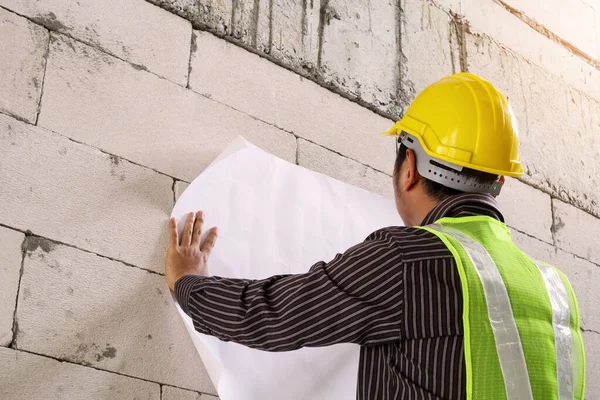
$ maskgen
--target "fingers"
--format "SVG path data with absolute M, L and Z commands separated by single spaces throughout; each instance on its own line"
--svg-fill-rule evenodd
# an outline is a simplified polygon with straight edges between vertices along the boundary
M 183 230 L 181 242 L 181 246 L 189 246 L 191 243 L 193 232 L 195 213 L 189 213 L 186 219 L 186 221 Z
M 201 251 L 207 255 L 207 257 L 211 255 L 210 254 L 215 245 L 218 235 L 218 227 L 217 229 L 216 227 L 211 229 L 206 240 L 202 246 Z
M 195 224 L 194 225 L 193 234 L 192 238 L 191 245 L 195 247 L 199 247 L 200 245 L 201 238 L 204 220 L 204 215 L 202 211 L 198 211 L 196 214 Z
M 170 219 L 169 224 L 169 248 L 174 249 L 176 249 L 179 244 L 178 234 L 176 220 L 174 217 Z

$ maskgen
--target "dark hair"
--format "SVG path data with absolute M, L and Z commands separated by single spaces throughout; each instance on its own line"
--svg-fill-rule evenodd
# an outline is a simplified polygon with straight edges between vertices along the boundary
M 456 189 L 450 188 L 426 178 L 423 177 L 423 185 L 426 192 L 433 200 L 441 201 L 449 197 L 463 193 L 465 193 Z M 461 173 L 462 174 L 467 177 L 471 177 L 475 178 L 482 183 L 490 184 L 498 180 L 498 176 L 493 174 L 483 172 L 471 169 L 465 167 Z M 406 151 L 409 149 L 404 144 L 400 144 L 395 163 L 394 170 L 394 177 L 396 178 L 402 165 L 406 159 Z

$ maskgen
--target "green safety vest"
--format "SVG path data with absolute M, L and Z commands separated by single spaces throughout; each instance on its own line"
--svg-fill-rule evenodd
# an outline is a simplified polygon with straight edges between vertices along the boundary
M 510 232 L 505 224 L 486 216 L 475 217 L 443 218 L 435 223 L 421 228 L 433 233 L 443 241 L 455 258 L 462 286 L 463 302 L 464 346 L 466 373 L 467 399 L 482 400 L 492 399 L 523 400 L 533 399 L 548 400 L 584 399 L 585 361 L 580 325 L 580 317 L 576 299 L 570 283 L 564 274 L 550 265 L 532 260 L 513 243 Z

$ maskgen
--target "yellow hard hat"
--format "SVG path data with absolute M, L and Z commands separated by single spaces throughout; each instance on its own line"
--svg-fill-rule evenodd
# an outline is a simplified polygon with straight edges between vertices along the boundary
M 518 136 L 516 120 L 506 97 L 488 81 L 470 73 L 459 73 L 444 78 L 423 90 L 410 105 L 402 119 L 386 134 L 400 136 L 399 140 L 410 148 L 416 147 L 409 145 L 417 139 L 425 155 L 458 172 L 464 167 L 493 174 L 516 177 L 524 174 L 518 152 Z M 430 169 L 420 161 L 418 167 L 420 174 L 422 168 Z M 455 183 L 447 186 L 456 187 Z M 417 151 L 417 162 L 420 157 Z

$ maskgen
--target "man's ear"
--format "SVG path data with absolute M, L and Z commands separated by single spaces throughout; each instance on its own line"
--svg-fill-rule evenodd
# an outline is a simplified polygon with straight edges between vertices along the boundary
M 404 191 L 408 191 L 414 188 L 422 178 L 417 169 L 416 160 L 416 156 L 415 152 L 411 149 L 407 149 L 406 153 L 405 172 L 404 170 L 405 178 L 403 187 Z

